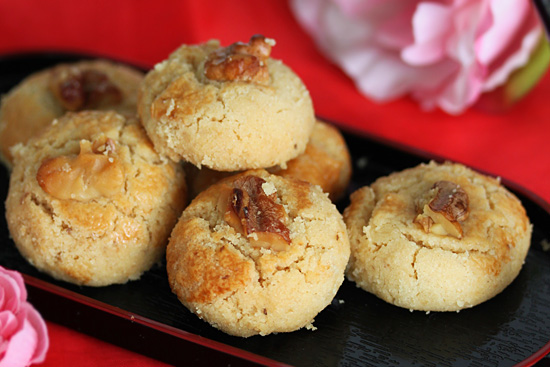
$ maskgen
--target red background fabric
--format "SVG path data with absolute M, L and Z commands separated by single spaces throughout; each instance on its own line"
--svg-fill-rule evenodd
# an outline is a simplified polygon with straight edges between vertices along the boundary
M 374 104 L 359 93 L 350 79 L 320 53 L 310 38 L 300 27 L 294 18 L 286 1 L 237 0 L 233 1 L 123 0 L 114 1 L 22 0 L 0 0 L 0 55 L 30 51 L 76 51 L 111 57 L 149 67 L 167 57 L 169 53 L 183 43 L 199 43 L 215 37 L 224 45 L 237 41 L 247 41 L 252 34 L 261 33 L 278 41 L 271 56 L 281 59 L 301 77 L 310 91 L 318 115 L 338 123 L 343 127 L 355 129 L 377 137 L 435 154 L 511 180 L 542 198 L 546 209 L 550 200 L 550 104 L 547 99 L 550 95 L 550 75 L 546 74 L 528 96 L 503 113 L 490 113 L 474 108 L 459 116 L 452 116 L 440 111 L 424 112 L 409 97 L 385 104 Z M 52 323 L 48 323 L 51 345 L 45 366 L 77 365 L 82 366 L 160 366 L 159 362 Z

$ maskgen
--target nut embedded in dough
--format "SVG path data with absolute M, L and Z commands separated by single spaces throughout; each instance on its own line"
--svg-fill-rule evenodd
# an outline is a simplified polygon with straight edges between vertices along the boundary
M 237 81 L 254 82 L 266 85 L 269 83 L 269 74 L 266 62 L 270 55 L 271 51 L 271 47 L 275 45 L 275 41 L 260 35 L 254 35 L 247 44 L 240 42 L 235 43 L 227 47 L 218 49 L 209 54 L 204 67 L 205 76 L 210 80 L 223 81 Z
M 210 187 L 197 196 L 182 214 L 171 235 L 167 250 L 167 272 L 171 288 L 181 302 L 192 312 L 215 327 L 231 335 L 244 337 L 281 332 L 289 332 L 311 325 L 315 316 L 331 302 L 343 281 L 343 276 L 349 257 L 349 242 L 342 216 L 319 187 L 302 181 L 284 178 L 270 174 L 264 170 L 252 170 L 228 178 Z M 253 186 L 242 191 L 258 191 L 251 197 L 274 202 L 260 205 L 262 212 L 266 207 L 269 213 L 267 227 L 271 224 L 271 213 L 282 222 L 288 230 L 289 244 L 283 249 L 275 249 L 271 246 L 255 247 L 252 236 L 267 233 L 279 236 L 270 232 L 254 232 L 246 237 L 237 227 L 242 223 L 235 215 L 235 223 L 226 221 L 229 198 L 236 187 L 242 188 L 244 184 Z
M 420 224 L 427 233 L 431 232 L 442 235 L 450 235 L 458 238 L 462 238 L 463 232 L 460 222 L 466 220 L 469 214 L 469 203 L 468 194 L 458 185 L 449 181 L 442 180 L 435 183 L 428 193 L 428 199 L 423 198 L 418 204 L 419 211 L 423 211 L 415 218 L 415 222 Z
M 116 150 L 114 141 L 108 137 L 104 143 L 93 149 L 90 141 L 84 140 L 80 141 L 80 151 L 77 156 L 68 156 L 64 155 L 51 158 L 46 158 L 38 169 L 36 176 L 40 186 L 46 192 L 58 199 L 71 199 L 81 201 L 87 201 L 101 196 L 109 197 L 121 192 L 125 180 L 123 170 L 114 153 Z M 94 145 L 98 145 L 96 141 Z
M 84 286 L 101 286 L 124 283 L 138 278 L 162 259 L 169 235 L 186 202 L 186 189 L 184 173 L 180 166 L 159 156 L 136 118 L 126 117 L 111 111 L 84 111 L 75 113 L 68 113 L 59 119 L 58 124 L 44 130 L 42 134 L 29 140 L 28 144 L 18 144 L 13 148 L 14 162 L 6 204 L 6 217 L 11 237 L 23 257 L 39 270 L 57 279 Z
M 373 184 L 358 189 L 351 195 L 350 204 L 344 211 L 344 217 L 350 238 L 351 254 L 346 277 L 365 290 L 394 305 L 412 310 L 433 311 L 456 311 L 474 306 L 493 297 L 509 285 L 520 272 L 531 242 L 532 227 L 521 202 L 495 179 L 476 172 L 460 164 L 431 162 L 377 179 Z M 451 225 L 445 232 L 435 233 L 436 218 L 429 232 L 418 223 L 418 210 L 425 207 Z M 455 229 L 453 222 L 461 224 L 462 237 L 447 234 Z M 433 201 L 431 206 L 424 203 L 437 197 L 439 189 L 441 202 Z
M 58 68 L 53 70 L 50 82 L 50 90 L 64 108 L 68 111 L 77 111 L 85 109 L 92 109 L 102 104 L 113 105 L 119 104 L 122 100 L 123 96 L 121 89 L 109 79 L 108 75 L 98 70 L 69 67 L 67 68 Z
M 306 87 L 299 77 L 281 61 L 267 57 L 272 42 L 260 36 L 252 38 L 249 44 L 236 43 L 223 49 L 216 40 L 197 45 L 182 45 L 147 74 L 141 86 L 138 111 L 147 132 L 159 153 L 175 161 L 185 161 L 200 168 L 204 166 L 219 171 L 234 171 L 264 168 L 284 164 L 304 152 L 315 122 L 312 100 Z
M 261 247 L 271 249 L 275 251 L 283 251 L 287 249 L 291 241 L 289 230 L 285 224 L 288 220 L 288 216 L 284 208 L 281 204 L 276 203 L 276 190 L 268 196 L 262 187 L 267 182 L 259 177 L 253 176 L 244 176 L 234 181 L 234 188 L 223 190 L 231 193 L 226 198 L 225 195 L 219 195 L 222 200 L 219 207 L 226 222 L 238 232 L 249 238 L 253 247 Z M 221 189 L 226 189 L 223 185 Z

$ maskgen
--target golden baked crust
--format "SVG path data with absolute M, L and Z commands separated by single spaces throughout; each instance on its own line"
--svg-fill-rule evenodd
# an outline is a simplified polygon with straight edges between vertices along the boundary
M 317 120 L 307 146 L 305 152 L 294 159 L 287 162 L 285 168 L 278 167 L 268 170 L 272 173 L 285 177 L 289 177 L 309 182 L 315 185 L 319 185 L 334 203 L 344 195 L 350 180 L 352 172 L 351 158 L 345 141 L 342 135 L 337 128 L 321 120 Z
M 529 248 L 532 228 L 524 208 L 516 197 L 500 185 L 499 181 L 471 170 L 460 164 L 430 162 L 379 179 L 369 186 L 358 189 L 351 197 L 351 204 L 344 210 L 344 219 L 348 228 L 352 253 L 346 276 L 364 289 L 397 306 L 416 310 L 433 311 L 455 311 L 473 306 L 491 298 L 502 291 L 519 273 Z M 419 215 L 418 199 L 433 187 L 434 183 L 442 180 L 453 182 L 459 185 L 469 196 L 469 216 L 460 223 L 464 232 L 462 238 L 428 232 L 414 219 Z
M 201 45 L 183 45 L 172 53 L 169 58 L 158 64 L 146 76 L 140 92 L 138 110 L 144 125 L 158 152 L 176 161 L 185 160 L 199 167 L 205 166 L 220 171 L 230 171 L 269 167 L 286 162 L 303 152 L 313 128 L 314 118 L 312 103 L 309 93 L 300 79 L 285 65 L 280 61 L 269 58 L 264 62 L 269 73 L 268 84 L 239 80 L 210 80 L 205 75 L 205 64 L 213 53 L 221 49 L 218 41 L 212 40 Z
M 273 167 L 266 169 L 271 173 L 284 177 L 289 177 L 309 182 L 315 185 L 319 185 L 334 203 L 342 197 L 346 190 L 350 180 L 352 172 L 351 158 L 345 140 L 337 128 L 321 120 L 317 120 L 305 151 L 297 157 L 287 162 L 284 169 L 280 166 Z M 224 178 L 237 173 L 211 170 L 205 167 L 199 169 L 187 164 L 186 169 L 190 195 L 193 197 L 213 184 Z
M 0 159 L 10 168 L 12 159 L 9 149 L 19 142 L 25 142 L 31 137 L 37 134 L 54 120 L 68 111 L 58 95 L 54 93 L 53 85 L 65 76 L 88 72 L 94 72 L 96 78 L 104 78 L 104 80 L 95 81 L 99 86 L 101 92 L 107 94 L 106 98 L 96 97 L 92 104 L 84 105 L 79 109 L 113 110 L 128 115 L 135 115 L 137 111 L 137 93 L 144 73 L 128 66 L 101 59 L 95 60 L 61 64 L 30 75 L 3 97 L 0 108 Z M 118 92 L 112 90 L 118 88 Z M 113 93 L 117 93 L 114 98 Z
M 6 215 L 9 231 L 19 251 L 32 265 L 56 278 L 81 285 L 100 286 L 136 279 L 153 265 L 162 259 L 169 234 L 182 210 L 186 199 L 186 189 L 183 171 L 177 164 L 162 159 L 156 152 L 142 127 L 135 118 L 127 118 L 114 112 L 85 111 L 76 113 L 68 113 L 40 135 L 30 139 L 26 145 L 18 144 L 13 148 L 14 162 L 6 204 Z M 50 162 L 63 159 L 59 168 Z M 105 174 L 101 180 L 95 180 L 96 176 Z M 115 175 L 110 174 L 115 167 Z M 90 144 L 92 151 L 86 149 Z
M 194 313 L 214 326 L 229 334 L 245 337 L 258 334 L 265 335 L 275 332 L 289 332 L 312 324 L 314 316 L 330 303 L 342 282 L 345 268 L 349 257 L 349 242 L 341 215 L 319 188 L 308 183 L 272 175 L 263 170 L 254 170 L 230 177 L 212 186 L 195 198 L 183 213 L 172 233 L 167 250 L 167 271 L 171 288 L 185 306 Z M 279 217 L 289 231 L 291 241 L 286 249 L 278 250 L 264 246 L 255 246 L 253 240 L 255 233 L 243 234 L 226 220 L 227 200 L 224 195 L 241 182 L 251 178 L 261 178 L 263 192 L 274 199 L 277 205 L 282 205 L 286 214 Z

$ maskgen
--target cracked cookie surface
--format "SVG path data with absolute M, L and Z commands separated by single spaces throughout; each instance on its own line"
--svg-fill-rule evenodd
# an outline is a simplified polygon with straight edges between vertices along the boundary
M 289 332 L 311 325 L 315 316 L 330 303 L 344 279 L 344 272 L 349 256 L 349 241 L 341 215 L 320 188 L 301 181 L 287 179 L 270 174 L 263 170 L 252 170 L 226 179 L 205 190 L 186 208 L 173 231 L 167 250 L 167 271 L 172 290 L 189 310 L 215 327 L 229 334 L 245 337 L 258 334 L 265 335 L 276 332 Z M 231 220 L 231 207 L 225 193 L 238 193 L 241 187 L 247 187 L 251 182 L 261 182 L 258 194 L 250 193 L 250 201 L 273 200 L 272 204 L 246 205 L 246 198 L 242 207 L 249 208 L 261 208 L 256 219 L 253 213 L 244 214 L 237 223 Z M 290 240 L 288 246 L 270 248 L 270 244 L 254 242 L 259 238 L 276 238 L 280 231 L 264 221 L 263 229 L 245 231 L 238 223 L 245 223 L 244 227 L 255 228 L 256 224 L 262 221 L 265 212 L 269 212 L 270 220 L 280 222 L 287 228 Z M 273 230 L 270 236 L 258 232 Z
M 126 115 L 135 115 L 137 110 L 137 96 L 140 84 L 143 78 L 143 73 L 129 66 L 106 60 L 99 59 L 60 64 L 28 76 L 2 98 L 2 103 L 0 109 L 0 158 L 10 168 L 13 160 L 9 149 L 17 143 L 23 143 L 46 128 L 55 118 L 59 118 L 68 111 L 72 111 L 88 109 L 101 110 L 113 110 Z
M 264 61 L 269 78 L 266 84 L 243 80 L 211 80 L 206 77 L 205 64 L 211 55 L 222 50 L 218 41 L 213 40 L 199 45 L 184 45 L 179 48 L 147 74 L 141 88 L 138 109 L 144 125 L 157 150 L 175 161 L 185 160 L 199 167 L 205 166 L 220 171 L 231 171 L 270 167 L 288 161 L 303 152 L 313 128 L 314 116 L 312 102 L 308 91 L 297 75 L 279 60 L 268 58 Z
M 6 205 L 6 215 L 10 234 L 22 255 L 38 269 L 58 279 L 81 285 L 100 286 L 136 279 L 163 257 L 169 234 L 182 210 L 187 196 L 183 171 L 177 164 L 161 158 L 154 150 L 152 144 L 137 119 L 125 117 L 114 112 L 85 111 L 76 113 L 68 113 L 42 134 L 14 147 L 14 163 Z
M 380 178 L 371 185 L 359 189 L 352 194 L 350 205 L 343 211 L 350 238 L 351 254 L 346 276 L 365 290 L 392 304 L 413 310 L 434 311 L 455 311 L 474 306 L 491 298 L 500 292 L 513 281 L 520 271 L 530 245 L 532 227 L 520 201 L 500 184 L 499 180 L 480 174 L 460 164 L 431 162 Z M 469 200 L 469 216 L 460 223 L 463 232 L 462 238 L 427 231 L 414 219 L 419 215 L 418 200 L 438 182 L 443 180 L 454 182 L 467 193 Z

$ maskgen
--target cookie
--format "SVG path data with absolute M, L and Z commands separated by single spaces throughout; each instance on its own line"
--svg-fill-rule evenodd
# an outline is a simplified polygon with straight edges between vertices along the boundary
M 286 163 L 284 167 L 278 166 L 266 169 L 271 173 L 306 181 L 320 186 L 333 202 L 339 200 L 345 192 L 351 178 L 352 168 L 350 155 L 345 140 L 337 128 L 321 120 L 317 120 L 304 153 Z M 235 172 L 214 171 L 205 167 L 198 169 L 190 165 L 186 165 L 189 191 L 193 197 L 216 182 L 235 173 Z
M 532 228 L 521 202 L 495 179 L 476 172 L 460 164 L 431 162 L 380 178 L 371 185 L 360 188 L 351 195 L 351 203 L 343 212 L 350 239 L 351 255 L 346 277 L 365 290 L 394 305 L 413 310 L 432 311 L 456 311 L 474 306 L 495 296 L 511 283 L 519 273 L 529 248 Z
M 113 110 L 125 114 L 134 115 L 138 112 L 136 106 L 138 89 L 143 77 L 143 73 L 131 67 L 104 60 L 92 60 L 58 65 L 33 74 L 27 77 L 2 98 L 0 109 L 0 157 L 6 166 L 11 167 L 12 159 L 9 148 L 20 142 L 25 142 L 67 111 L 76 111 L 88 109 Z
M 242 337 L 292 331 L 305 327 L 312 327 L 313 318 L 330 303 L 343 281 L 345 268 L 349 257 L 349 242 L 342 216 L 319 187 L 305 182 L 272 175 L 264 170 L 252 170 L 227 178 L 203 191 L 184 211 L 173 231 L 167 249 L 167 270 L 170 286 L 181 302 L 192 312 L 215 327 L 229 334 Z
M 172 53 L 169 58 L 158 64 L 146 75 L 140 91 L 138 110 L 144 125 L 157 151 L 176 161 L 184 160 L 199 167 L 205 166 L 218 171 L 234 171 L 275 166 L 294 158 L 304 151 L 315 121 L 312 103 L 308 90 L 298 76 L 282 62 L 269 57 L 274 41 L 260 36 L 253 36 L 248 44 L 238 43 L 222 48 L 216 39 L 197 45 L 183 45 Z
M 162 260 L 169 235 L 183 209 L 186 198 L 185 176 L 180 166 L 159 156 L 136 118 L 125 117 L 114 112 L 84 111 L 75 113 L 70 112 L 58 119 L 56 125 L 48 128 L 41 134 L 31 139 L 24 145 L 20 143 L 13 147 L 14 161 L 6 203 L 6 215 L 9 231 L 18 250 L 33 266 L 55 278 L 80 285 L 102 286 L 136 279 L 154 264 Z

